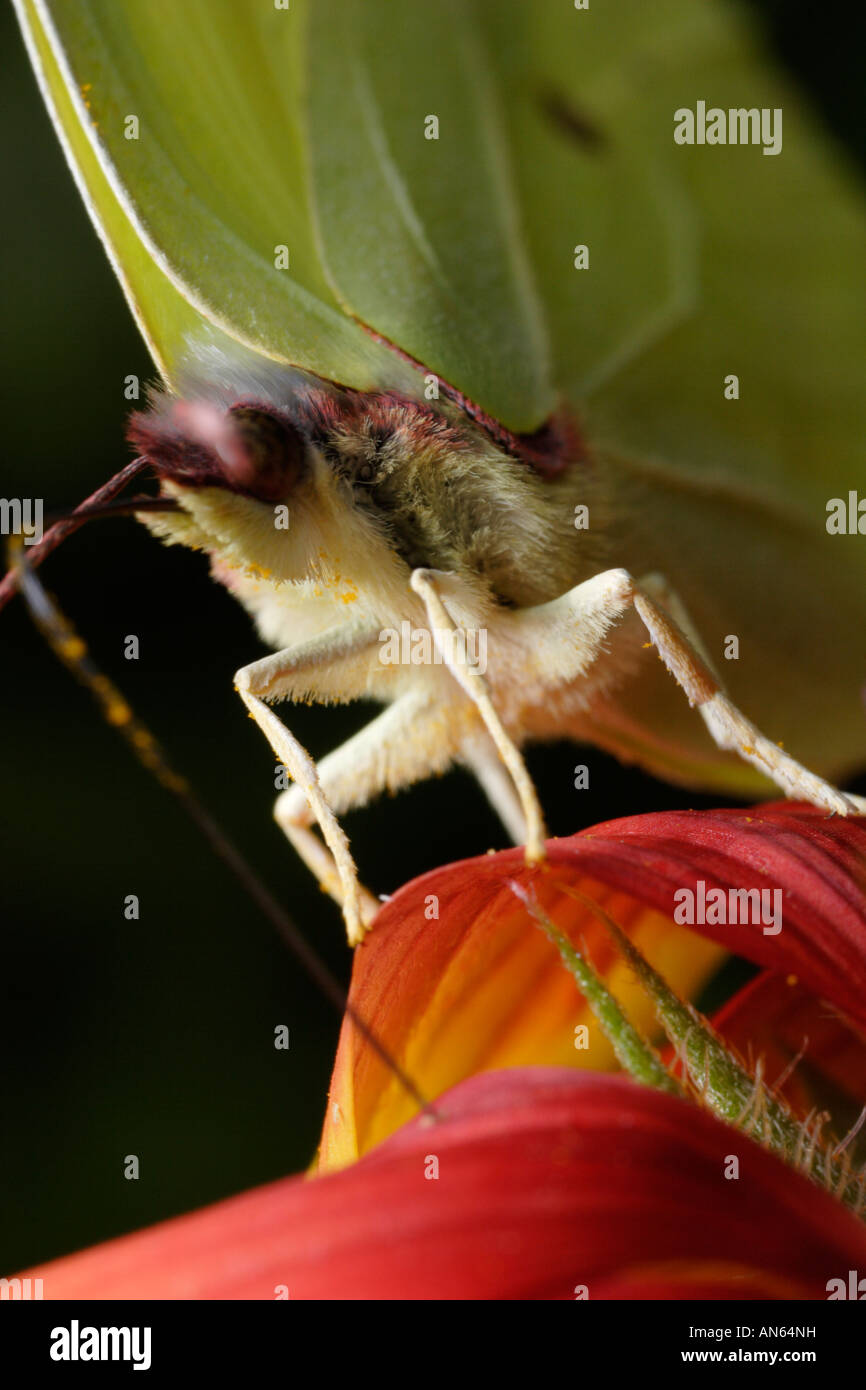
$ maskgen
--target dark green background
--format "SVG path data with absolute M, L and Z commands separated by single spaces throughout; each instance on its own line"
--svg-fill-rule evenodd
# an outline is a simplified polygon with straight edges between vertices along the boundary
M 0 1189 L 0 1273 L 23 1267 L 305 1167 L 316 1143 L 338 1028 L 337 1017 L 164 793 L 146 777 L 29 627 L 17 602 L 0 619 L 3 781 L 0 970 L 4 1048 L 1 1103 L 4 1159 Z M 2 496 L 42 495 L 53 508 L 73 505 L 125 462 L 123 377 L 153 371 L 66 170 L 30 73 L 12 16 L 2 15 L 4 186 Z M 46 576 L 104 664 L 309 936 L 344 978 L 350 965 L 339 918 L 271 822 L 274 759 L 232 692 L 231 673 L 261 652 L 244 612 L 208 579 L 200 556 L 161 549 L 134 523 L 124 519 L 83 530 L 46 568 Z M 455 774 L 346 818 L 363 877 L 379 891 L 390 891 L 421 870 L 504 843 L 502 833 L 473 783 Z M 833 21 L 832 5 L 762 3 L 777 50 L 809 86 L 826 121 L 861 162 L 866 148 L 862 21 Z M 624 769 L 600 754 L 562 745 L 530 753 L 553 832 L 564 833 L 625 812 L 710 803 Z M 317 756 L 333 747 L 370 715 L 359 709 L 292 711 L 292 728 Z M 591 767 L 591 791 L 575 793 L 571 769 L 583 757 Z M 141 920 L 126 922 L 122 901 L 129 892 L 141 896 Z M 291 1050 L 275 1052 L 272 1031 L 279 1022 L 291 1028 Z M 123 638 L 133 632 L 142 642 L 139 662 L 123 660 Z M 123 1179 L 123 1158 L 133 1152 L 141 1159 L 140 1181 Z

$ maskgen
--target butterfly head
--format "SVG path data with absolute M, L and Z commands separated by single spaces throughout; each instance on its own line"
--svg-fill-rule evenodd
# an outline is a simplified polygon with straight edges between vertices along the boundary
M 148 458 L 160 480 L 175 484 L 180 488 L 220 488 L 269 504 L 289 500 L 305 468 L 307 442 L 290 417 L 267 404 L 241 402 L 225 408 L 211 400 L 190 400 L 163 401 L 152 410 L 132 415 L 127 434 L 139 453 Z
M 455 402 L 415 400 L 397 392 L 348 390 L 289 368 L 240 373 L 213 355 L 198 366 L 209 370 L 181 384 L 183 396 L 156 395 L 149 410 L 132 416 L 128 436 L 180 507 L 176 513 L 141 518 L 162 538 L 209 552 L 219 576 L 237 588 L 238 573 L 265 575 L 275 584 L 334 585 L 342 603 L 346 592 L 373 593 L 396 586 L 405 593 L 411 571 L 419 567 L 456 573 L 500 602 L 519 605 L 552 597 L 573 582 L 576 535 L 573 523 L 573 470 L 549 479 L 504 449 Z M 581 500 L 589 480 L 581 477 Z

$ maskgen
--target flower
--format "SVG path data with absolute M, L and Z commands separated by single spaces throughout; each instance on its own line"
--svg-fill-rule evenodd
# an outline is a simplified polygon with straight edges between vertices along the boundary
M 614 919 L 646 958 L 682 995 L 693 996 L 727 950 L 797 979 L 815 1001 L 825 1000 L 860 1029 L 866 1028 L 866 832 L 861 819 L 830 819 L 813 808 L 782 803 L 749 810 L 657 813 L 616 820 L 548 844 L 548 863 L 542 870 L 526 868 L 519 849 L 447 866 L 408 884 L 386 904 L 367 943 L 356 955 L 350 998 L 357 1011 L 374 1021 L 382 1041 L 431 1098 L 482 1069 L 533 1063 L 613 1068 L 613 1051 L 562 965 L 557 951 L 535 925 L 510 885 L 529 886 L 549 917 L 570 941 L 577 943 L 640 1029 L 657 1027 L 654 1010 L 614 947 L 602 923 L 574 894 L 579 892 Z M 353 1159 L 394 1131 L 412 1113 L 413 1103 L 347 1019 L 341 1033 L 321 1147 L 320 1164 L 325 1171 Z M 756 887 L 782 892 L 783 930 L 766 935 L 760 922 L 696 923 L 688 930 L 673 923 L 676 893 L 699 882 L 724 890 Z
M 368 1044 L 344 1022 L 325 1127 L 319 1176 L 282 1181 L 28 1272 L 49 1298 L 373 1298 L 822 1299 L 866 1276 L 866 1228 L 849 1207 L 862 1207 L 865 1180 L 852 1159 L 866 1095 L 866 827 L 855 821 L 828 820 L 809 808 L 771 805 L 752 812 L 675 813 L 628 818 L 550 844 L 547 869 L 527 869 L 517 851 L 450 866 L 408 885 L 390 901 L 355 962 L 351 1000 L 433 1100 L 433 1111 L 400 1121 L 409 1106 Z M 655 1011 L 677 1044 L 668 1051 L 663 1088 L 586 1067 L 587 1059 L 612 1068 L 614 1054 L 561 961 L 579 953 L 615 1012 L 621 1003 L 645 1032 Z M 782 896 L 782 931 L 761 920 L 692 924 L 693 937 L 670 920 L 679 893 L 700 881 L 704 892 L 752 887 L 752 881 Z M 661 975 L 695 985 L 718 958 L 723 943 L 767 967 L 718 1012 L 714 1031 L 673 997 Z M 706 1107 L 737 1100 L 744 1082 L 749 1103 L 723 1122 Z M 575 1047 L 575 1028 L 593 1030 L 587 1048 Z M 605 1026 L 616 1048 L 622 1043 L 608 1009 Z M 552 942 L 535 921 L 552 922 Z M 572 1066 L 548 1064 L 566 1054 Z
M 359 1162 L 327 1177 L 282 1181 L 35 1270 L 47 1298 L 242 1299 L 305 1298 L 819 1298 L 831 1280 L 866 1267 L 866 1229 L 828 1195 L 754 1144 L 683 1101 L 619 1077 L 561 1068 L 524 1068 L 478 1075 L 442 1097 L 439 1122 L 416 1119 Z M 733 1147 L 740 1156 L 740 1179 L 729 1182 L 724 1172 Z

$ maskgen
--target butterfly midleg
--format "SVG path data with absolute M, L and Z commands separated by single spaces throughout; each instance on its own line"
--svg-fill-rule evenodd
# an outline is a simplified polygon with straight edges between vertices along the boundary
M 527 839 L 527 825 L 522 806 L 513 781 L 492 740 L 486 732 L 476 740 L 467 741 L 463 746 L 459 760 L 474 775 L 515 845 L 525 844 Z
M 485 679 L 477 669 L 453 659 L 453 653 L 447 644 L 440 642 L 439 633 L 456 627 L 442 600 L 441 576 L 434 570 L 415 569 L 410 578 L 411 587 L 424 601 L 431 632 L 444 661 L 460 686 L 475 706 L 513 782 L 519 801 L 526 830 L 525 836 L 526 858 L 528 863 L 541 862 L 545 858 L 544 844 L 546 833 L 543 815 L 535 788 L 519 750 L 507 732 L 492 702 Z

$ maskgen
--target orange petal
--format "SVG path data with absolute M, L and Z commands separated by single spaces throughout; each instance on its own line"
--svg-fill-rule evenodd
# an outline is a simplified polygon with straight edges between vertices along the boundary
M 430 1099 L 477 1071 L 523 1065 L 613 1066 L 610 1051 L 555 951 L 508 887 L 511 879 L 529 885 L 556 926 L 579 946 L 615 992 L 638 1027 L 654 1034 L 651 1006 L 624 966 L 614 959 L 608 936 L 591 911 L 568 895 L 575 888 L 612 915 L 681 997 L 693 995 L 720 960 L 723 945 L 761 963 L 796 972 L 813 992 L 845 1009 L 861 1025 L 866 1017 L 866 830 L 861 819 L 831 819 L 813 809 L 784 803 L 746 811 L 658 813 L 614 821 L 548 844 L 548 864 L 529 870 L 519 849 L 448 866 L 406 886 L 384 907 L 368 940 L 356 954 L 350 999 Z M 413 1102 L 346 1021 L 341 1034 L 320 1152 L 320 1165 L 325 1170 L 349 1162 L 392 1133 L 413 1112 Z M 766 935 L 759 923 L 677 928 L 672 921 L 677 889 L 694 885 L 701 878 L 709 887 L 782 889 L 784 925 L 780 936 Z M 586 1024 L 588 1047 L 576 1047 L 576 1027 Z
M 560 875 L 526 870 L 521 850 L 435 871 L 401 890 L 380 913 L 373 931 L 355 956 L 350 999 L 429 1099 L 480 1071 L 527 1065 L 560 1065 L 607 1070 L 616 1066 L 611 1049 L 556 951 L 509 888 L 508 879 L 532 880 L 537 897 L 560 929 L 583 946 L 595 969 L 606 979 L 637 1025 L 653 1036 L 658 1030 L 652 1006 L 614 950 L 604 926 L 559 886 Z M 320 1153 L 320 1169 L 329 1170 L 353 1160 L 394 1131 L 414 1113 L 414 1103 L 346 1019 L 340 1037 Z M 694 995 L 723 958 L 723 951 L 624 894 L 573 873 L 567 885 L 591 897 L 622 925 L 647 958 L 686 996 Z M 425 904 L 433 894 L 438 899 L 439 921 L 425 918 Z

